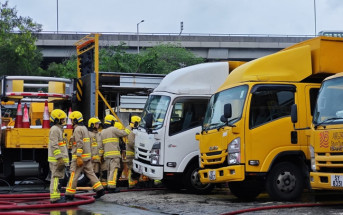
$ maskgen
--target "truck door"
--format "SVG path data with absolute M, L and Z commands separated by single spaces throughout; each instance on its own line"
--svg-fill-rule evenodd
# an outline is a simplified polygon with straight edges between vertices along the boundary
M 199 97 L 197 98 L 191 97 L 193 98 L 182 97 L 174 100 L 173 106 L 166 132 L 164 152 L 165 158 L 165 172 L 177 172 L 177 170 L 180 166 L 181 162 L 189 155 L 193 152 L 195 154 L 186 159 L 191 159 L 196 153 L 199 149 L 198 143 L 195 139 L 195 134 L 201 131 L 201 126 L 208 102 L 208 98 L 203 98 Z M 188 161 L 187 162 L 182 165 L 187 165 Z
M 300 147 L 291 143 L 290 132 L 293 128 L 291 121 L 289 118 L 291 110 L 291 105 L 294 104 L 295 98 L 295 85 L 277 85 L 259 84 L 252 88 L 249 100 L 250 105 L 246 127 L 246 140 L 245 144 L 246 158 L 246 171 L 254 172 L 265 171 L 269 166 L 268 162 L 271 162 L 278 150 L 280 150 L 284 147 Z M 249 165 L 250 161 L 252 163 L 258 163 L 258 165 Z

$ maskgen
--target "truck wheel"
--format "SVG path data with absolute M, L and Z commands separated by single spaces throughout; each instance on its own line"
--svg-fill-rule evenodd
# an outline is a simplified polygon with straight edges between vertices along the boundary
M 283 201 L 293 201 L 299 198 L 304 188 L 304 177 L 302 173 L 301 174 L 301 169 L 292 163 L 287 162 L 283 162 L 275 165 L 272 169 L 267 177 L 266 186 L 267 191 L 271 198 L 276 200 Z
M 264 187 L 260 181 L 252 180 L 244 180 L 246 181 L 230 182 L 228 184 L 229 188 L 232 194 L 238 198 L 242 200 L 249 201 L 254 200 L 264 189 Z
M 184 184 L 186 189 L 193 193 L 198 194 L 206 194 L 210 193 L 213 189 L 214 188 L 214 184 L 208 183 L 209 184 L 204 184 L 200 182 L 200 177 L 198 173 L 199 168 L 197 164 L 198 163 L 192 163 L 187 170 L 184 176 L 184 180 L 183 178 Z

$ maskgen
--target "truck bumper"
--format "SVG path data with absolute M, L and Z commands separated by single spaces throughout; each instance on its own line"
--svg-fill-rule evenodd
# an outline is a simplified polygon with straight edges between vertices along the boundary
M 340 176 L 340 178 L 343 178 L 343 174 L 341 173 L 329 173 L 315 172 L 311 172 L 310 175 L 310 181 L 312 189 L 316 189 L 335 190 L 343 190 L 343 183 L 339 185 L 342 185 L 340 186 L 333 186 L 331 182 L 331 178 L 335 176 Z
M 245 179 L 245 175 L 244 166 L 242 165 L 237 165 L 233 166 L 229 166 L 216 169 L 204 169 L 199 171 L 200 179 L 201 183 L 218 183 L 234 181 L 242 181 Z
M 138 173 L 141 174 L 142 174 L 152 179 L 156 179 L 159 180 L 163 179 L 163 166 L 154 166 L 146 164 L 136 160 L 133 160 L 133 170 Z

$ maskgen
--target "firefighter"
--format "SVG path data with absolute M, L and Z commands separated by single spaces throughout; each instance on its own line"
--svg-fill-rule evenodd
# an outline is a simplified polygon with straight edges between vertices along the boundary
M 121 156 L 120 152 L 119 139 L 120 137 L 124 137 L 131 133 L 131 127 L 129 126 L 124 130 L 120 130 L 114 127 L 116 119 L 113 115 L 106 115 L 104 121 L 104 128 L 101 133 L 101 137 L 103 142 L 104 148 L 104 159 L 106 160 L 108 171 L 108 175 L 107 180 L 109 193 L 114 193 L 119 191 L 116 186 L 117 184 L 118 169 L 120 168 L 120 160 Z
M 134 132 L 131 132 L 128 136 L 128 140 L 126 146 L 126 153 L 125 160 L 122 161 L 125 162 L 128 168 L 128 180 L 129 188 L 133 188 L 136 184 L 137 183 L 136 181 L 132 179 L 132 175 L 133 171 L 132 172 L 133 166 L 134 152 L 135 136 Z M 141 117 L 137 116 L 132 116 L 130 120 L 130 124 L 133 129 L 137 129 L 138 125 L 141 120 Z
M 51 172 L 50 189 L 50 203 L 65 203 L 66 201 L 64 196 L 61 197 L 60 192 L 58 188 L 59 184 L 59 179 L 63 179 L 65 175 L 65 166 L 69 165 L 68 149 L 67 148 L 66 143 L 63 138 L 63 125 L 65 124 L 67 116 L 65 112 L 59 109 L 56 109 L 51 112 L 50 120 L 53 124 L 50 130 L 49 136 L 48 153 L 48 157 L 49 167 Z
M 88 122 L 88 126 L 89 134 L 91 142 L 91 151 L 93 170 L 94 172 L 100 180 L 104 188 L 108 187 L 107 186 L 107 177 L 105 173 L 102 172 L 106 171 L 104 163 L 103 154 L 104 153 L 103 146 L 100 133 L 99 128 L 101 121 L 97 118 L 93 117 L 91 118 L 90 118 Z
M 69 200 L 73 200 L 76 190 L 77 182 L 80 174 L 83 170 L 84 173 L 89 179 L 92 185 L 92 187 L 96 192 L 95 199 L 99 198 L 105 194 L 105 191 L 99 180 L 96 176 L 94 172 L 92 167 L 91 156 L 91 148 L 89 134 L 87 128 L 83 124 L 83 117 L 81 112 L 77 111 L 73 111 L 69 117 L 72 121 L 73 127 L 73 133 L 71 138 L 72 144 L 72 160 L 70 170 L 71 171 L 69 181 L 67 185 L 66 192 L 66 198 Z
M 89 119 L 88 123 L 88 127 L 91 144 L 91 159 L 94 173 L 99 177 L 100 169 L 101 157 L 103 154 L 102 144 L 100 132 L 98 132 L 100 121 L 98 118 L 93 117 Z

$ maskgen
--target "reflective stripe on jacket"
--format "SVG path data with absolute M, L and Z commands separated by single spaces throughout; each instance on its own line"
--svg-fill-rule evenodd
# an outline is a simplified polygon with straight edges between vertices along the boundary
M 78 157 L 83 157 L 81 158 L 85 161 L 87 161 L 91 159 L 91 145 L 88 130 L 85 125 L 75 125 L 74 129 L 73 134 L 70 141 L 73 142 L 72 149 L 72 160 L 74 160 Z
M 92 161 L 95 162 L 100 162 L 101 155 L 102 157 L 104 152 L 103 150 L 103 146 L 101 138 L 101 136 L 100 132 L 93 131 L 89 131 L 89 134 L 91 142 L 91 151 Z
M 104 149 L 104 158 L 112 158 L 121 157 L 119 143 L 119 137 L 124 137 L 131 133 L 131 127 L 129 126 L 124 130 L 120 130 L 114 127 L 109 127 L 101 131 L 101 137 Z
M 65 140 L 63 138 L 63 129 L 62 125 L 55 125 L 51 127 L 49 134 L 48 154 L 48 162 L 55 163 L 59 158 L 63 158 L 64 162 L 67 164 L 69 164 L 68 150 L 67 147 Z

